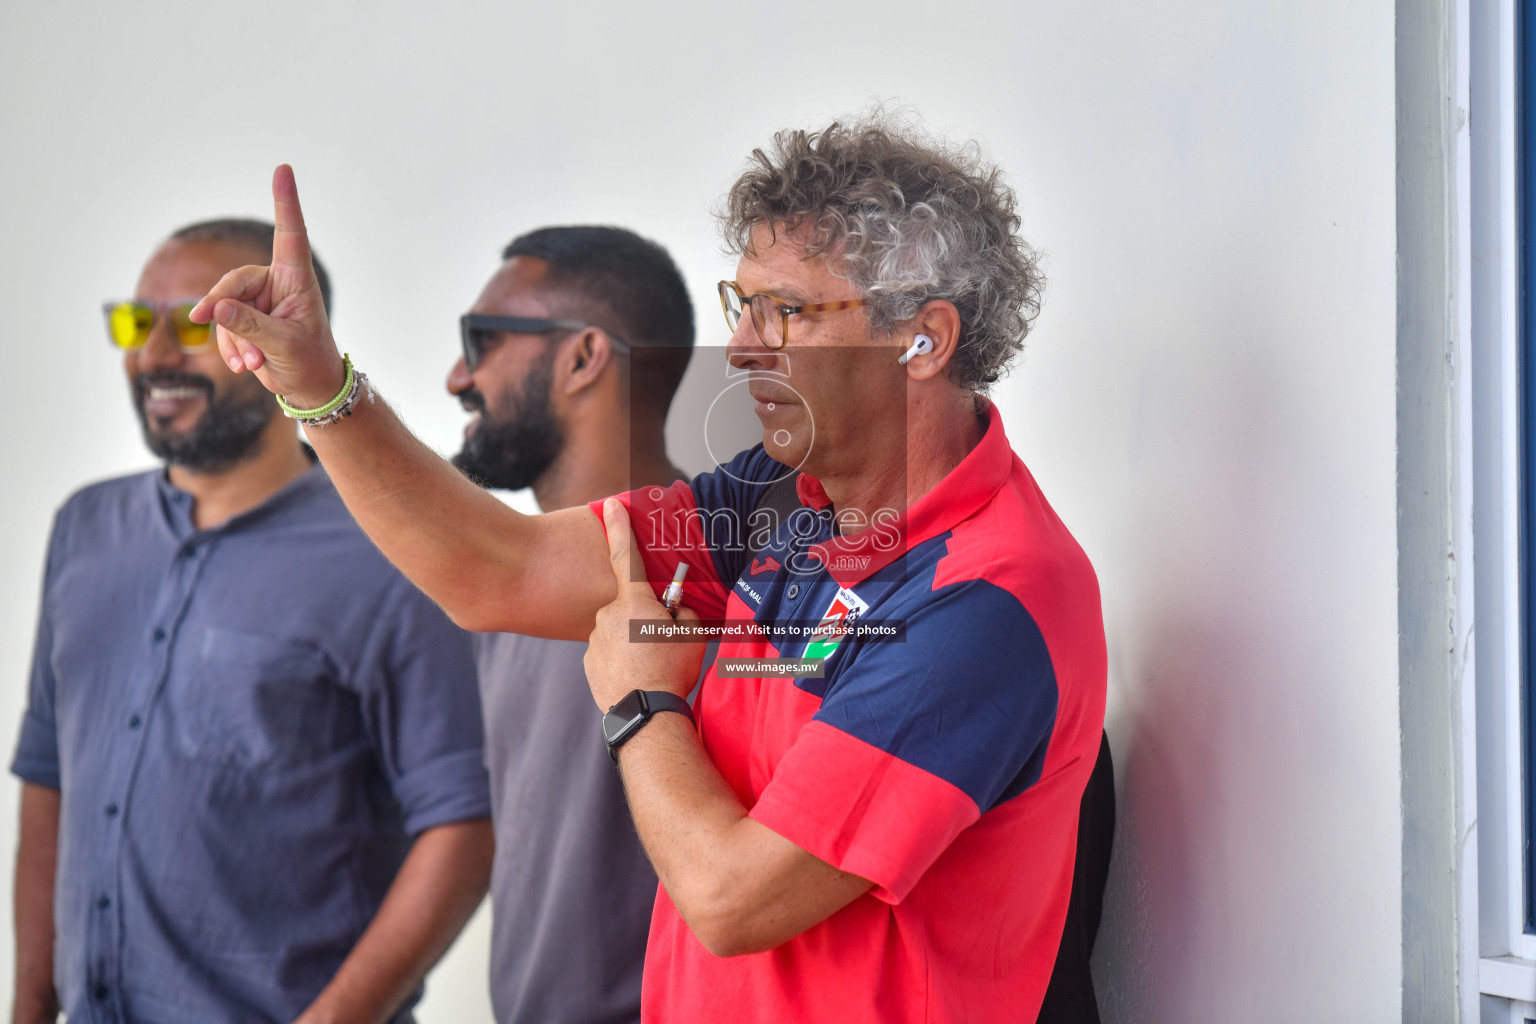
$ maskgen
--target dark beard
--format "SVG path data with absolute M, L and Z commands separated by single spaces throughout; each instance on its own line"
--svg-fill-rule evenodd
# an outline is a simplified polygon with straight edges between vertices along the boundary
M 550 346 L 545 355 L 528 371 L 515 404 L 515 411 L 509 420 L 493 419 L 482 393 L 472 387 L 459 395 L 465 407 L 481 411 L 479 423 L 452 460 L 452 464 L 483 487 L 498 489 L 517 490 L 530 487 L 547 472 L 563 449 L 564 439 L 562 427 L 552 413 L 550 395 L 555 346 Z
M 215 472 L 226 468 L 254 454 L 263 432 L 276 412 L 276 404 L 262 388 L 247 397 L 233 389 L 221 397 L 215 397 L 213 381 L 198 375 L 170 372 L 140 374 L 133 381 L 134 408 L 140 419 L 145 443 L 153 454 L 169 463 L 199 472 Z M 187 434 L 165 434 L 151 421 L 143 406 L 149 386 L 195 387 L 204 391 L 208 407 L 193 428 Z

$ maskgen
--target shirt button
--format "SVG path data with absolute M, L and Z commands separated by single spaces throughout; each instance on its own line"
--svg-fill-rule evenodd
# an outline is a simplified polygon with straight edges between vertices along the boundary
M 792 600 L 798 597 L 800 588 L 798 584 L 791 584 L 787 590 L 787 597 Z
M 162 642 L 166 636 L 165 630 L 158 627 L 154 629 L 152 636 L 155 642 Z
M 141 724 L 141 718 L 136 714 L 129 716 L 128 723 L 128 727 L 131 729 L 137 729 Z
M 102 1001 L 106 1000 L 110 994 L 107 986 L 98 983 L 94 988 L 93 993 L 96 999 Z
M 97 905 L 99 909 L 106 909 L 110 907 L 111 901 L 108 896 L 103 895 L 98 898 Z
M 106 816 L 113 817 L 117 815 L 118 811 L 118 806 L 114 803 L 108 803 L 104 809 Z

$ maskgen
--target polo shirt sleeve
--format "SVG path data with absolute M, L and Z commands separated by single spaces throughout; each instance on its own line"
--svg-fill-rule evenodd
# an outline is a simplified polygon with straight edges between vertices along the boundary
M 1056 677 L 1041 631 L 1015 596 L 987 582 L 970 581 L 927 594 L 924 604 L 905 618 L 905 642 L 844 641 L 855 646 L 831 655 L 852 659 L 839 671 L 816 716 L 800 731 L 749 815 L 827 863 L 875 882 L 874 896 L 898 904 L 954 839 L 985 812 L 1038 782 L 1055 722 L 1058 699 Z
M 32 656 L 27 703 L 11 768 L 13 774 L 24 781 L 56 790 L 62 788 L 55 714 L 56 682 L 52 668 L 53 630 L 50 603 L 50 594 L 58 566 L 63 558 L 68 505 L 56 515 L 47 555 L 37 631 Z
M 413 836 L 435 826 L 490 816 L 488 779 L 483 758 L 484 730 L 470 638 L 432 602 L 401 577 L 391 585 L 375 619 L 352 683 L 359 694 L 364 726 L 381 767 L 400 806 L 405 831 Z
M 683 603 L 707 621 L 723 619 L 729 591 L 741 573 L 747 556 L 767 538 L 753 535 L 763 527 L 754 513 L 766 489 L 789 469 L 771 459 L 759 444 L 709 473 L 665 487 L 647 487 L 616 495 L 626 508 L 641 556 L 645 579 L 660 598 L 681 560 L 690 566 L 685 581 Z M 603 499 L 589 504 L 601 523 Z

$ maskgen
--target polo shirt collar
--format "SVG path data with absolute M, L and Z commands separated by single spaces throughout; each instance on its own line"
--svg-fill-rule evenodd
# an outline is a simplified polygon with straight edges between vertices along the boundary
M 920 543 L 949 531 L 981 510 L 996 495 L 1011 474 L 1014 457 L 995 404 L 985 402 L 987 426 L 977 446 L 933 488 L 916 501 L 903 515 L 881 527 L 873 526 L 851 535 L 835 537 L 810 547 L 810 553 L 828 567 L 829 575 L 841 586 L 850 587 L 871 576 Z M 796 482 L 801 503 L 819 511 L 832 504 L 819 480 L 802 474 Z M 893 529 L 898 540 L 891 543 Z

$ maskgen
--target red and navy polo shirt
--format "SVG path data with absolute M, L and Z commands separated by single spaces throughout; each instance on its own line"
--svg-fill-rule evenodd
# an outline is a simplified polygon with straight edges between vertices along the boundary
M 994 406 L 981 443 L 937 486 L 905 511 L 855 533 L 834 529 L 834 510 L 818 481 L 803 475 L 796 483 L 801 504 L 760 548 L 745 534 L 762 521 L 762 489 L 788 472 L 759 446 L 695 480 L 622 495 L 658 593 L 681 559 L 690 564 L 684 601 L 707 620 L 869 625 L 866 631 L 779 630 L 763 637 L 723 641 L 696 699 L 696 717 L 707 754 L 755 819 L 817 857 L 874 883 L 871 892 L 772 951 L 730 958 L 714 957 L 692 935 L 663 888 L 658 892 L 645 963 L 643 1007 L 647 1021 L 1034 1022 L 1058 949 L 1069 897 L 1080 799 L 1098 750 L 1105 703 L 1106 657 L 1098 584 L 1090 563 L 1010 447 Z M 719 675 L 732 658 L 824 657 L 823 678 L 736 678 Z

